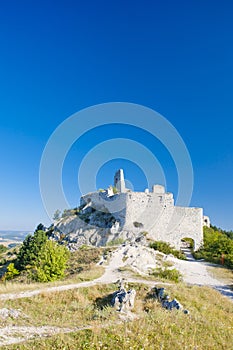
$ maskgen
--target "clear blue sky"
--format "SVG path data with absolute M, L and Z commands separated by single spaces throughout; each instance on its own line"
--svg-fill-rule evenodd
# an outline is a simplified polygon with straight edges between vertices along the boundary
M 194 170 L 194 190 L 191 205 L 204 207 L 205 213 L 210 216 L 212 223 L 226 229 L 233 229 L 233 148 L 232 143 L 233 121 L 233 4 L 231 0 L 159 1 L 73 1 L 69 0 L 43 1 L 8 0 L 0 3 L 0 143 L 1 170 L 0 175 L 0 229 L 33 230 L 39 222 L 49 223 L 40 195 L 39 182 L 39 168 L 41 155 L 48 139 L 57 126 L 70 115 L 86 107 L 104 102 L 123 101 L 145 105 L 159 112 L 171 122 L 181 135 L 190 153 Z M 77 173 L 79 164 L 86 152 L 101 141 L 108 139 L 107 134 L 116 137 L 126 137 L 130 134 L 133 139 L 151 148 L 162 165 L 167 178 L 167 190 L 177 194 L 177 177 L 168 155 L 161 145 L 151 146 L 154 141 L 148 135 L 117 126 L 113 128 L 98 129 L 81 139 L 83 153 L 79 154 L 74 145 L 68 155 L 63 169 L 64 189 L 71 205 L 76 205 L 80 195 L 77 185 Z M 145 177 L 135 165 L 126 161 L 115 160 L 103 166 L 97 177 L 97 188 L 112 183 L 112 173 L 119 167 L 123 167 L 127 176 L 137 190 L 145 190 Z

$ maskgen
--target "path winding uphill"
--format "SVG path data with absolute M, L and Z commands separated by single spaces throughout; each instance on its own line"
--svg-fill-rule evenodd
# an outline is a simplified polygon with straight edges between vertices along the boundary
M 184 281 L 189 284 L 202 285 L 208 286 L 212 287 L 217 290 L 222 294 L 228 297 L 233 301 L 233 290 L 232 290 L 222 282 L 217 279 L 213 278 L 208 272 L 207 267 L 210 266 L 214 266 L 214 265 L 206 262 L 194 259 L 189 249 L 183 249 L 184 252 L 188 260 L 181 260 L 174 258 L 167 258 L 175 264 L 174 266 L 182 273 Z
M 89 287 L 93 286 L 97 284 L 106 284 L 113 283 L 125 276 L 120 272 L 119 268 L 128 265 L 132 265 L 136 272 L 143 273 L 143 269 L 145 269 L 151 265 L 155 263 L 155 258 L 154 251 L 148 248 L 141 246 L 135 246 L 127 245 L 125 246 L 121 246 L 113 252 L 108 262 L 102 259 L 99 264 L 104 265 L 105 269 L 105 273 L 100 277 L 94 280 L 90 281 L 52 287 L 38 289 L 36 290 L 26 291 L 15 293 L 0 294 L 0 300 L 6 300 L 32 297 L 45 292 L 50 292 L 65 291 L 73 289 L 85 287 Z M 149 281 L 142 278 L 138 278 L 128 277 L 127 280 L 129 282 L 134 282 L 147 284 L 153 286 L 156 284 L 161 284 L 161 282 Z M 126 261 L 125 258 L 128 253 L 129 257 Z M 165 285 L 168 283 L 164 283 Z
M 108 263 L 102 261 L 99 263 L 105 265 L 105 272 L 101 277 L 91 281 L 53 287 L 15 293 L 0 294 L 0 300 L 6 300 L 32 297 L 44 292 L 51 292 L 63 291 L 85 287 L 90 287 L 99 284 L 106 284 L 115 282 L 125 276 L 122 273 L 119 268 L 128 265 L 134 268 L 135 272 L 138 272 L 142 274 L 142 278 L 127 277 L 127 282 L 135 282 L 147 284 L 153 286 L 162 282 L 148 281 L 148 279 L 143 279 L 143 272 L 145 272 L 147 268 L 152 266 L 153 260 L 155 259 L 153 250 L 142 246 L 135 246 L 127 245 L 125 246 L 121 246 L 114 251 L 111 256 Z M 211 264 L 198 260 L 200 261 L 194 259 L 189 249 L 183 250 L 187 257 L 187 260 L 180 260 L 168 255 L 167 259 L 173 262 L 175 267 L 182 273 L 184 281 L 189 284 L 210 286 L 217 290 L 222 294 L 228 297 L 233 301 L 233 290 L 232 290 L 222 282 L 210 276 L 206 268 Z M 126 260 L 125 258 L 127 254 L 128 258 Z
M 114 282 L 124 277 L 119 267 L 123 267 L 128 264 L 137 272 L 141 272 L 143 274 L 143 270 L 151 266 L 155 257 L 155 252 L 147 247 L 127 245 L 118 247 L 112 254 L 108 262 L 104 259 L 99 263 L 105 266 L 105 272 L 101 277 L 91 281 L 73 284 L 65 285 L 16 293 L 0 294 L 0 300 L 6 300 L 22 298 L 29 298 L 44 292 L 49 293 L 60 291 L 64 291 L 84 287 L 90 287 L 99 284 L 106 284 Z M 207 268 L 210 264 L 202 261 L 195 261 L 188 248 L 184 251 L 187 257 L 186 261 L 177 259 L 171 256 L 167 256 L 167 260 L 171 260 L 176 268 L 182 273 L 184 281 L 189 284 L 204 285 L 213 287 L 233 301 L 233 291 L 223 283 L 209 275 Z M 67 333 L 87 328 L 65 328 L 65 329 L 57 327 L 34 327 L 20 326 L 11 327 L 7 326 L 7 327 L 0 328 L 0 339 L 1 345 L 6 345 L 19 343 L 40 336 L 40 337 L 49 336 L 59 333 Z M 143 279 L 143 275 L 140 279 L 132 277 L 127 277 L 127 282 L 135 282 L 147 284 L 152 287 L 156 284 L 162 285 L 162 282 L 148 281 L 147 279 Z

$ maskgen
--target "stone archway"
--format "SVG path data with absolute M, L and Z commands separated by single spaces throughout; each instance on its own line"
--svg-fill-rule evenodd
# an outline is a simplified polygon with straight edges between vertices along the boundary
M 195 242 L 193 238 L 189 237 L 182 237 L 181 240 L 180 245 L 180 249 L 182 250 L 186 249 L 195 250 Z

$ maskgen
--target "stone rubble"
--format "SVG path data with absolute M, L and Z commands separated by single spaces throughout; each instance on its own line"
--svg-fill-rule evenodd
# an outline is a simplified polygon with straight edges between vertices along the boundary
M 129 289 L 128 292 L 124 286 L 124 282 L 123 279 L 120 283 L 119 289 L 115 292 L 113 293 L 112 302 L 111 302 L 113 307 L 118 311 L 127 313 L 129 311 L 134 307 L 134 302 L 136 294 L 136 291 L 133 289 Z
M 162 307 L 168 310 L 176 309 L 178 310 L 182 310 L 184 314 L 189 314 L 189 311 L 183 308 L 183 307 L 180 303 L 180 302 L 175 299 L 171 300 L 169 300 L 170 298 L 170 296 L 165 294 L 164 291 L 166 290 L 163 288 L 158 288 L 154 287 L 153 289 L 155 293 L 155 295 L 159 302 L 161 303 Z

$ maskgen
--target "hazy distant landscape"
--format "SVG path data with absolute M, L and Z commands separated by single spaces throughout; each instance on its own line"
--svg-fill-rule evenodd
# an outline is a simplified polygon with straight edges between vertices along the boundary
M 27 235 L 32 232 L 27 231 L 23 231 L 5 230 L 0 230 L 0 244 L 2 244 L 8 242 L 22 242 Z

